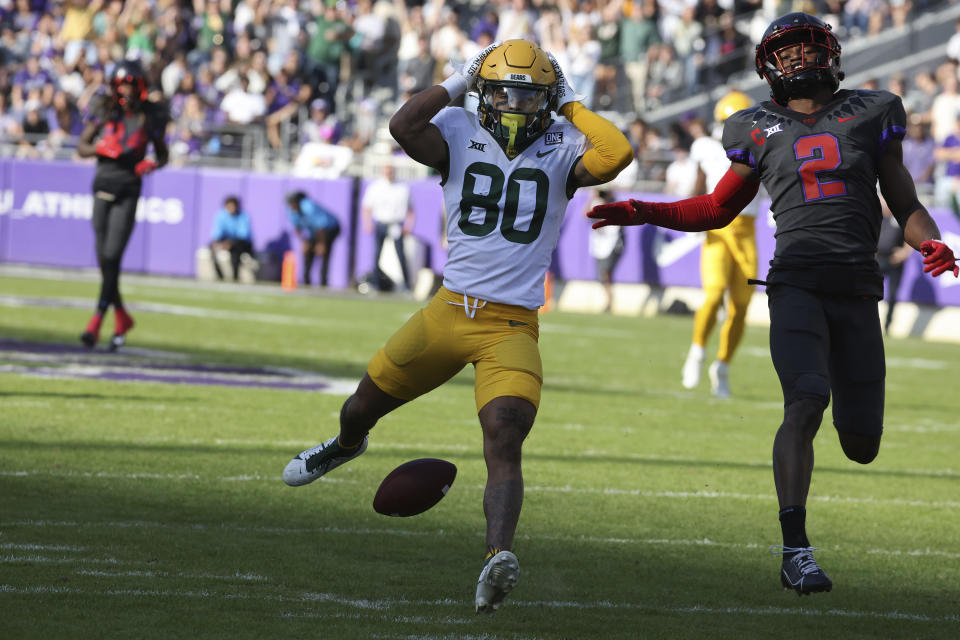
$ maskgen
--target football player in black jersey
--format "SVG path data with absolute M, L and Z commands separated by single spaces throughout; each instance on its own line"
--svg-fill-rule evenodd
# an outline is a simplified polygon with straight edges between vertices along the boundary
M 77 147 L 80 157 L 97 157 L 97 164 L 93 187 L 95 197 L 92 217 L 96 241 L 96 251 L 102 279 L 97 309 L 80 338 L 84 345 L 91 348 L 97 343 L 103 316 L 112 304 L 115 312 L 115 326 L 110 348 L 115 349 L 124 343 L 126 334 L 134 325 L 133 319 L 125 310 L 119 290 L 119 279 L 121 259 L 134 226 L 137 205 L 141 190 L 142 176 L 166 164 L 169 154 L 163 137 L 169 118 L 166 106 L 147 100 L 147 84 L 143 70 L 136 61 L 121 61 L 110 74 L 108 94 L 91 106 L 89 119 Z M 149 142 L 153 144 L 156 161 L 145 158 Z
M 734 114 L 725 122 L 723 140 L 732 167 L 711 194 L 672 203 L 621 202 L 595 207 L 588 215 L 598 221 L 593 226 L 651 224 L 689 232 L 724 227 L 755 197 L 760 181 L 772 197 L 776 245 L 767 280 L 771 356 L 783 389 L 785 416 L 773 443 L 773 466 L 784 546 L 771 549 L 782 554 L 781 585 L 800 594 L 830 590 L 833 584 L 814 559 L 805 528 L 805 507 L 814 460 L 813 440 L 832 395 L 834 424 L 846 457 L 865 465 L 877 456 L 881 439 L 884 401 L 885 360 L 878 306 L 884 290 L 876 256 L 882 213 L 876 190 L 878 180 L 881 192 L 904 231 L 906 241 L 924 256 L 924 271 L 935 277 L 947 272 L 959 275 L 952 251 L 940 239 L 938 227 L 918 199 L 913 181 L 902 161 L 901 141 L 906 130 L 905 112 L 899 97 L 886 91 L 841 90 L 840 44 L 827 24 L 805 13 L 792 13 L 771 22 L 756 50 L 756 71 L 770 84 L 772 100 Z

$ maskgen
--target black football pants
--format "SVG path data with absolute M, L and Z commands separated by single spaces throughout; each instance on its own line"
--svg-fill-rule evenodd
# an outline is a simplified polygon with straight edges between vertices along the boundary
M 136 210 L 139 194 L 115 195 L 99 191 L 95 193 L 93 211 L 93 224 L 96 241 L 96 252 L 102 276 L 101 289 L 97 307 L 100 313 L 105 313 L 111 304 L 118 308 L 124 306 L 119 291 L 120 264 L 135 223 Z

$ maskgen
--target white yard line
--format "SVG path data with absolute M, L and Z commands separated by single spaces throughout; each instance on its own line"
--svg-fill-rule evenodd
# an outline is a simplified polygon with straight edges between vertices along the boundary
M 665 607 L 655 603 L 599 601 L 528 601 L 517 599 L 510 601 L 509 607 L 613 611 L 642 611 L 654 613 L 708 615 L 792 616 L 835 617 L 922 622 L 960 622 L 960 615 L 934 616 L 897 611 L 866 611 L 843 609 L 818 609 L 775 607 L 713 607 L 700 605 Z M 264 594 L 224 593 L 207 590 L 147 589 L 119 589 L 93 590 L 74 587 L 28 586 L 0 584 L 0 594 L 9 593 L 20 595 L 74 595 L 110 597 L 166 597 L 196 599 L 291 601 L 290 596 Z M 307 592 L 300 595 L 300 601 L 307 603 L 327 603 L 374 612 L 384 612 L 411 606 L 440 608 L 469 606 L 465 601 L 449 599 L 433 600 L 383 599 L 378 600 L 346 598 L 336 594 Z M 396 618 L 402 622 L 404 617 Z
M 635 489 L 532 485 L 524 488 L 527 493 L 558 493 L 606 496 L 621 496 L 660 499 L 689 500 L 748 500 L 771 501 L 776 500 L 774 494 L 756 494 L 716 491 L 660 491 Z M 133 480 L 253 482 L 278 483 L 279 475 L 242 474 L 235 476 L 204 476 L 192 473 L 174 474 L 146 473 L 130 473 L 106 471 L 95 472 L 40 470 L 0 470 L 0 477 L 18 477 L 49 476 L 67 478 L 114 479 Z M 898 498 L 889 498 L 818 495 L 809 497 L 808 501 L 828 503 L 857 504 L 943 509 L 960 509 L 960 501 L 934 501 Z M 357 480 L 338 478 L 323 478 L 318 482 L 338 484 L 359 484 Z M 473 490 L 483 490 L 484 485 L 466 485 Z
M 85 528 L 187 530 L 217 533 L 226 531 L 239 533 L 314 534 L 332 534 L 352 536 L 369 535 L 376 537 L 398 536 L 405 537 L 432 537 L 457 536 L 462 534 L 442 529 L 422 530 L 409 530 L 392 528 L 346 527 L 278 527 L 190 524 L 171 524 L 147 521 L 69 521 L 26 520 L 0 522 L 0 529 L 35 528 L 43 529 L 62 528 Z M 548 541 L 569 544 L 592 544 L 654 546 L 701 547 L 766 553 L 770 545 L 765 543 L 749 542 L 724 542 L 707 538 L 689 539 L 614 537 L 602 537 L 578 535 L 518 534 L 517 538 L 528 541 Z M 866 553 L 892 556 L 921 557 L 933 557 L 953 560 L 960 559 L 960 552 L 927 548 L 914 550 L 868 549 Z M 824 548 L 832 552 L 846 553 L 847 548 L 839 545 Z M 862 545 L 850 545 L 856 554 L 863 553 Z M 111 558 L 110 564 L 132 564 Z M 6 556 L 8 563 L 16 560 L 15 556 Z M 90 559 L 91 562 L 105 562 L 102 560 Z M 59 562 L 65 559 L 50 559 Z

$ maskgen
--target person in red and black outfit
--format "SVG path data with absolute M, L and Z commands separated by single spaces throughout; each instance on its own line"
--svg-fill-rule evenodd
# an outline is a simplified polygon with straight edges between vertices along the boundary
M 756 197 L 761 181 L 772 199 L 776 246 L 766 284 L 770 319 L 770 352 L 784 395 L 784 417 L 773 442 L 773 467 L 784 544 L 771 549 L 782 556 L 781 585 L 801 595 L 832 590 L 833 583 L 814 558 L 806 530 L 806 506 L 814 463 L 813 442 L 829 402 L 842 451 L 849 459 L 865 465 L 877 457 L 882 436 L 886 369 L 878 302 L 883 296 L 883 279 L 876 259 L 882 217 L 877 185 L 902 230 L 907 244 L 922 254 L 924 271 L 935 277 L 950 273 L 960 276 L 954 253 L 940 238 L 938 226 L 918 199 L 913 180 L 903 161 L 902 143 L 907 121 L 901 98 L 887 91 L 839 90 L 844 75 L 840 63 L 840 44 L 829 25 L 806 13 L 789 13 L 770 24 L 756 50 L 756 70 L 770 84 L 772 100 L 734 114 L 724 122 L 723 143 L 732 166 L 710 194 L 669 204 L 629 201 L 599 205 L 587 214 L 598 221 L 593 226 L 651 224 L 689 232 L 725 227 Z
M 164 136 L 169 117 L 167 107 L 147 100 L 147 85 L 143 70 L 136 61 L 122 61 L 109 75 L 109 94 L 91 106 L 89 119 L 77 147 L 80 157 L 97 157 L 97 166 L 93 185 L 94 195 L 93 220 L 96 242 L 96 251 L 102 277 L 101 289 L 96 311 L 80 338 L 83 344 L 92 348 L 98 341 L 103 316 L 112 304 L 115 312 L 115 327 L 109 348 L 115 349 L 124 343 L 126 334 L 134 325 L 133 319 L 125 310 L 119 290 L 119 280 L 121 260 L 134 226 L 137 205 L 144 175 L 166 164 L 169 155 Z M 153 143 L 156 160 L 146 159 L 147 145 Z

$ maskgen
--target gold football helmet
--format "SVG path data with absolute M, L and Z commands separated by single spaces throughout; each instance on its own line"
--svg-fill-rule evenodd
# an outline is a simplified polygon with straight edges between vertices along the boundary
M 745 94 L 737 90 L 733 90 L 716 102 L 714 113 L 714 122 L 721 123 L 736 112 L 753 106 L 753 100 Z
M 550 115 L 557 107 L 557 76 L 546 52 L 534 43 L 525 40 L 515 39 L 504 42 L 487 55 L 477 75 L 476 84 L 479 95 L 478 116 L 481 126 L 488 129 L 510 159 L 514 158 L 546 131 L 552 122 Z

